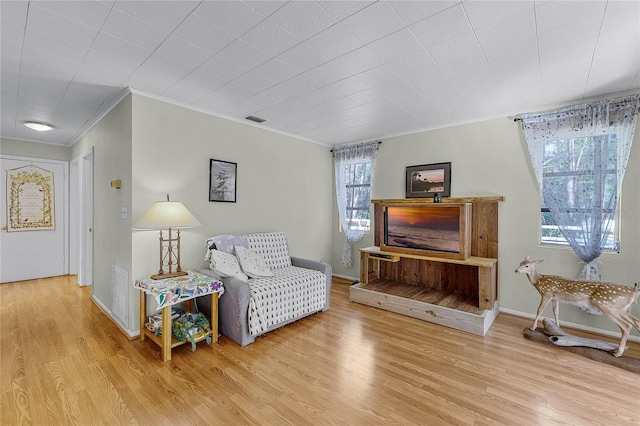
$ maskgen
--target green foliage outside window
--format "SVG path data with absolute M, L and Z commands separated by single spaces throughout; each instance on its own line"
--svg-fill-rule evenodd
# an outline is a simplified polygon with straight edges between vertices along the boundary
M 543 177 L 543 194 L 548 193 L 563 194 L 561 201 L 555 205 L 563 211 L 575 213 L 571 216 L 576 223 L 567 223 L 568 229 L 575 228 L 576 235 L 581 239 L 580 229 L 584 228 L 582 223 L 598 211 L 607 211 L 608 205 L 595 206 L 595 200 L 617 200 L 617 173 L 616 169 L 617 159 L 617 138 L 615 134 L 549 141 L 544 144 Z M 541 243 L 569 244 L 557 225 L 543 196 L 541 211 Z M 616 215 L 613 214 L 609 233 L 606 237 L 606 249 L 617 250 L 617 241 Z
M 370 203 L 368 193 L 371 183 L 371 162 L 362 162 L 364 163 L 351 164 L 347 165 L 347 172 L 348 182 L 346 186 L 347 194 L 347 207 L 348 221 L 350 229 L 369 231 L 371 214 L 370 211 Z

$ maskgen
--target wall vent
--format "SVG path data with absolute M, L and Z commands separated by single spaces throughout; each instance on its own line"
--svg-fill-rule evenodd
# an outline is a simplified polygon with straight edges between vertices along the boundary
M 129 284 L 129 275 L 127 270 L 113 263 L 112 268 L 112 292 L 112 301 L 111 312 L 114 318 L 126 328 L 128 328 L 128 312 L 129 308 L 128 304 Z
M 260 117 L 252 116 L 251 115 L 246 117 L 245 118 L 245 119 L 256 122 L 257 123 L 262 123 L 266 121 L 266 119 L 258 118 Z

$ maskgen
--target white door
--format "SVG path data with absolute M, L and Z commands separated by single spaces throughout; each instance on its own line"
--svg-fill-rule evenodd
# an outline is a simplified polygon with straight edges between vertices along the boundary
M 1 183 L 0 212 L 2 216 L 2 230 L 0 234 L 0 282 L 2 283 L 40 278 L 45 277 L 63 275 L 68 273 L 68 235 L 67 231 L 68 203 L 68 163 L 63 161 L 34 159 L 22 157 L 6 156 L 0 156 L 0 162 L 2 179 Z M 25 230 L 8 232 L 9 218 L 8 205 L 11 201 L 7 193 L 7 181 L 8 171 L 20 168 L 38 171 L 45 174 L 49 172 L 53 173 L 53 229 L 39 230 Z

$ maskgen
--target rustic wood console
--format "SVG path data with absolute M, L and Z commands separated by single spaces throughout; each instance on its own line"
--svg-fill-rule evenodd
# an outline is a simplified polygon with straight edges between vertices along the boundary
M 442 203 L 471 203 L 471 227 L 470 256 L 465 259 L 452 259 L 445 256 L 425 256 L 413 253 L 396 252 L 392 249 L 381 250 L 384 206 L 389 205 L 430 203 L 431 199 L 374 200 L 374 218 L 375 246 L 361 249 L 360 282 L 350 287 L 350 300 L 479 335 L 485 335 L 498 313 L 498 284 L 497 275 L 498 241 L 498 204 L 504 197 L 446 198 Z

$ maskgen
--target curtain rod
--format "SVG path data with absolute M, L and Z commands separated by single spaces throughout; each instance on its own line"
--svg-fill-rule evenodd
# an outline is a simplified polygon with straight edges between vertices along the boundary
M 364 145 L 369 143 L 362 143 L 360 144 L 354 144 L 354 146 L 360 145 Z M 376 143 L 381 144 L 382 144 L 382 141 L 379 141 Z M 335 150 L 331 149 L 330 152 L 332 152 Z
M 512 120 L 515 122 L 522 121 L 523 119 L 519 117 L 517 117 Z M 638 111 L 640 114 L 640 107 Z M 544 114 L 539 114 L 542 115 Z
M 522 121 L 521 115 L 529 114 L 536 115 L 543 115 L 556 113 L 559 111 L 570 110 L 573 108 L 579 109 L 579 108 L 596 102 L 607 101 L 614 103 L 619 103 L 628 102 L 631 98 L 635 97 L 640 96 L 640 93 L 633 93 L 613 98 L 607 97 L 598 98 L 587 101 L 581 104 L 574 104 L 560 107 L 556 110 L 550 110 L 545 112 L 533 113 L 527 113 L 519 114 L 512 120 L 515 122 Z

